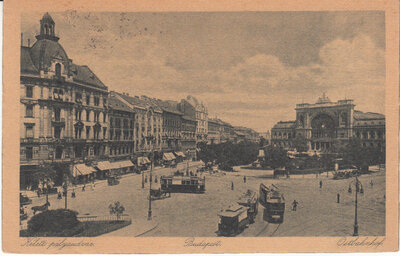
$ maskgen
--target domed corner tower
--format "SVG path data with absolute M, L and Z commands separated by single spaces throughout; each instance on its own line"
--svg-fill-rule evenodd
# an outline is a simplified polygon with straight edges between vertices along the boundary
M 40 21 L 40 34 L 36 36 L 37 40 L 46 39 L 58 42 L 59 38 L 55 36 L 55 23 L 54 21 L 48 12 L 46 12 Z
M 70 74 L 69 69 L 70 65 L 70 61 L 64 49 L 59 43 L 59 37 L 55 37 L 55 23 L 49 13 L 45 13 L 40 21 L 40 34 L 36 36 L 37 40 L 30 50 L 30 55 L 33 63 L 39 71 L 44 72 L 44 76 L 48 76 L 49 78 L 56 77 L 69 79 Z

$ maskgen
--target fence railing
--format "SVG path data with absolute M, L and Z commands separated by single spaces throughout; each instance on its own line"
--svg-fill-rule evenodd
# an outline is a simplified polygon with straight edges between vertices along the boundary
M 122 215 L 120 215 L 119 218 L 115 215 L 96 216 L 92 215 L 84 216 L 77 216 L 77 219 L 82 222 L 95 221 L 130 221 L 131 219 L 132 218 L 128 215 L 124 214 Z

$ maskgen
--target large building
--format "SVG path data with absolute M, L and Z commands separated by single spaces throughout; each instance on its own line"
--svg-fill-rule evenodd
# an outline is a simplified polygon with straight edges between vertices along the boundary
M 89 163 L 105 157 L 108 151 L 107 146 L 104 142 L 106 138 L 108 124 L 107 117 L 107 103 L 108 89 L 88 66 L 75 64 L 69 57 L 59 42 L 59 38 L 55 36 L 55 22 L 47 12 L 40 21 L 40 33 L 36 37 L 37 41 L 31 46 L 21 45 L 20 103 L 20 118 L 21 122 L 20 133 L 20 159 L 21 187 L 35 186 L 34 173 L 45 164 L 81 162 Z
M 355 110 L 355 105 L 353 100 L 348 99 L 332 102 L 324 95 L 319 98 L 315 104 L 304 103 L 296 105 L 296 121 L 279 122 L 271 129 L 271 143 L 287 148 L 292 147 L 292 142 L 295 138 L 302 137 L 306 139 L 309 151 L 329 151 L 334 147 L 335 143 L 344 143 L 354 137 L 360 138 L 363 146 L 379 147 L 383 147 L 385 143 L 385 115 L 374 113 L 365 113 Z
M 207 142 L 208 128 L 208 111 L 204 104 L 199 102 L 195 97 L 189 95 L 186 99 L 182 99 L 178 106 L 179 110 L 185 114 L 183 115 L 189 116 L 195 119 L 197 123 L 196 126 L 196 142 Z
M 147 156 L 152 151 L 158 153 L 162 151 L 162 140 L 163 142 L 162 134 L 163 128 L 162 113 L 163 113 L 161 108 L 146 98 L 147 97 L 130 96 L 124 93 L 120 93 L 112 92 L 115 96 L 129 107 L 135 112 L 134 147 L 134 153 L 139 156 Z
M 134 151 L 135 142 L 134 138 L 134 134 L 135 112 L 128 106 L 123 102 L 117 98 L 114 92 L 110 92 L 109 99 L 109 135 L 108 139 L 109 151 L 109 159 L 111 160 L 132 159 Z

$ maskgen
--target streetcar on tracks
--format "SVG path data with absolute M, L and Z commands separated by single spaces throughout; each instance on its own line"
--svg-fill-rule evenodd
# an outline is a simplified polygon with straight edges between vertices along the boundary
M 220 236 L 235 236 L 240 233 L 248 226 L 249 222 L 248 211 L 248 207 L 242 206 L 238 204 L 234 204 L 223 210 L 218 214 L 218 229 L 217 234 Z
M 264 219 L 270 222 L 275 222 L 282 223 L 284 218 L 285 204 L 285 200 L 283 195 L 280 191 L 278 187 L 273 184 L 269 187 L 268 187 L 261 183 L 259 193 L 259 201 L 262 206 L 264 206 Z
M 170 176 L 161 176 L 160 178 L 161 190 L 168 193 L 204 193 L 205 191 L 205 177 L 201 178 L 196 176 L 172 175 L 168 175 Z
M 247 190 L 247 192 L 242 195 L 237 202 L 239 205 L 243 206 L 248 207 L 248 215 L 249 221 L 250 223 L 254 223 L 256 215 L 257 215 L 258 211 L 258 200 L 256 192 L 252 190 Z

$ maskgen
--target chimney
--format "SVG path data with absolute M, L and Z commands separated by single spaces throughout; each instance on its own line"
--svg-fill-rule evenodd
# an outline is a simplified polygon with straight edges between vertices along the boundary
M 23 46 L 23 33 L 21 33 L 21 46 Z
M 30 39 L 28 37 L 28 47 L 30 47 Z

